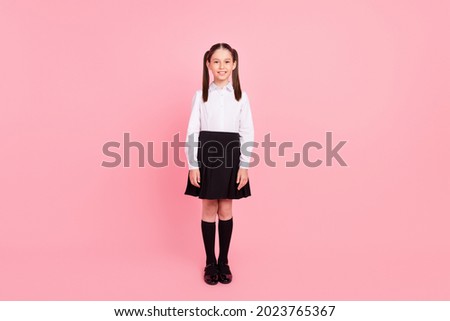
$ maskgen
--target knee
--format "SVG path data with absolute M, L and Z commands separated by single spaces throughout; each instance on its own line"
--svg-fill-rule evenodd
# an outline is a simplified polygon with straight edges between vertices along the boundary
M 219 199 L 218 210 L 219 219 L 223 220 L 227 220 L 231 218 L 232 216 L 232 200 L 227 200 L 229 199 L 223 200 L 221 199 L 220 201 Z
M 210 221 L 215 220 L 215 216 L 217 215 L 218 209 L 218 201 L 216 200 L 210 200 L 204 199 L 202 203 L 202 213 L 203 218 L 210 220 Z

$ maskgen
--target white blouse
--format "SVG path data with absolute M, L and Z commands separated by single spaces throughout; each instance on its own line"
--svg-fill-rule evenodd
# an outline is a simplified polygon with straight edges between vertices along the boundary
M 234 90 L 231 82 L 222 88 L 218 87 L 214 82 L 211 82 L 209 87 L 208 100 L 205 104 L 202 98 L 202 90 L 197 90 L 192 100 L 192 108 L 187 131 L 186 139 L 185 152 L 188 163 L 189 169 L 199 168 L 199 164 L 197 159 L 198 147 L 198 139 L 200 130 L 235 132 L 239 133 L 241 150 L 240 163 L 240 168 L 249 168 L 250 154 L 253 149 L 254 133 L 254 129 L 249 99 L 245 91 L 242 91 L 242 96 L 239 102 L 234 98 Z

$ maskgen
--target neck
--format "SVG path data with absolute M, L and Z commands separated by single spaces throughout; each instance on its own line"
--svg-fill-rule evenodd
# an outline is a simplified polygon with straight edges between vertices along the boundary
M 218 81 L 214 80 L 214 82 L 218 87 L 222 88 L 226 86 L 229 82 L 228 80 Z

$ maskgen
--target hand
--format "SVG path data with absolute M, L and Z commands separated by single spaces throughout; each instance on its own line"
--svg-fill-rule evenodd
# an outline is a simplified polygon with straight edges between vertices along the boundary
M 189 177 L 191 184 L 197 187 L 200 187 L 199 182 L 200 184 L 200 170 L 198 169 L 193 169 L 189 170 Z
M 240 183 L 239 184 L 237 188 L 239 190 L 244 186 L 247 184 L 248 180 L 248 169 L 243 168 L 239 168 L 237 176 L 237 180 L 236 183 Z

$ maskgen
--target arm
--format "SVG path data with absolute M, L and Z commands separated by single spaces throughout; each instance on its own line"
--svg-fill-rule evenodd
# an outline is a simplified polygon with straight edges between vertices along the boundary
M 199 167 L 197 156 L 198 150 L 198 143 L 199 132 L 201 127 L 200 118 L 200 103 L 201 95 L 199 95 L 199 92 L 196 92 L 193 98 L 191 103 L 192 107 L 187 130 L 186 139 L 185 152 L 188 163 L 189 170 L 194 169 L 198 169 Z
M 249 99 L 246 93 L 244 91 L 242 95 L 243 102 L 241 110 L 240 119 L 239 131 L 240 139 L 241 150 L 240 163 L 240 168 L 248 169 L 250 161 L 250 154 L 253 150 L 254 134 L 254 129 L 251 109 Z

